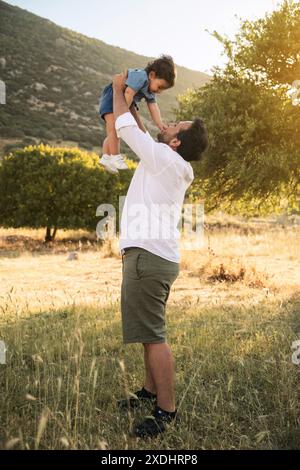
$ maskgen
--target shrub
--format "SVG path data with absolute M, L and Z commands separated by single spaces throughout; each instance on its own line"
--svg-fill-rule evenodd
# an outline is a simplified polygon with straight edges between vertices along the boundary
M 95 230 L 97 225 L 96 210 L 101 203 L 114 203 L 118 209 L 118 194 L 125 195 L 136 164 L 130 163 L 131 171 L 121 172 L 119 176 L 111 175 L 103 170 L 98 161 L 98 155 L 80 150 L 76 148 L 54 148 L 43 144 L 34 146 L 29 146 L 5 156 L 2 160 L 0 168 L 0 225 L 8 227 L 30 227 L 35 228 L 46 227 L 48 236 L 51 228 L 58 229 L 82 229 Z

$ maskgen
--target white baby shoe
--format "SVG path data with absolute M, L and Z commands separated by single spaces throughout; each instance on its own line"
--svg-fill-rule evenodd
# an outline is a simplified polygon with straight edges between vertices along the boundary
M 118 170 L 113 161 L 113 157 L 107 154 L 103 154 L 103 156 L 99 159 L 99 163 L 104 166 L 105 169 L 110 173 L 114 174 L 118 174 Z
M 113 169 L 114 168 L 121 170 L 128 169 L 128 166 L 125 161 L 123 156 L 120 154 L 116 155 L 111 155 L 110 158 L 112 162 Z

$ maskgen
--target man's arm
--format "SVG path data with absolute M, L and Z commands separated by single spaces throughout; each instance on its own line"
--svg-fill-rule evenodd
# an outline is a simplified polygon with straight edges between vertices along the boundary
M 113 79 L 113 106 L 114 118 L 116 122 L 118 118 L 118 117 L 125 113 L 129 112 L 129 107 L 127 103 L 124 95 L 125 85 L 125 74 L 118 74 L 120 75 L 116 75 Z

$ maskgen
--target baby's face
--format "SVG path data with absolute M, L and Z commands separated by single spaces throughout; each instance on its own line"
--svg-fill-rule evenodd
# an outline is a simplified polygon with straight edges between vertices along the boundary
M 159 94 L 163 91 L 169 88 L 169 86 L 166 80 L 165 79 L 157 78 L 155 74 L 155 72 L 150 72 L 149 77 L 149 91 L 153 93 Z

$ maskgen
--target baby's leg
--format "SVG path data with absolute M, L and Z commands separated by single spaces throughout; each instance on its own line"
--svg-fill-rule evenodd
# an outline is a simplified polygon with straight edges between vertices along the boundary
M 109 141 L 108 137 L 106 137 L 103 142 L 102 147 L 102 153 L 104 154 L 108 154 L 109 156 Z
M 107 137 L 104 142 L 103 145 L 103 153 L 106 153 L 110 155 L 118 155 L 120 152 L 120 141 L 117 136 L 115 128 L 115 122 L 113 113 L 110 113 L 105 115 Z M 105 148 L 108 152 L 104 152 Z

